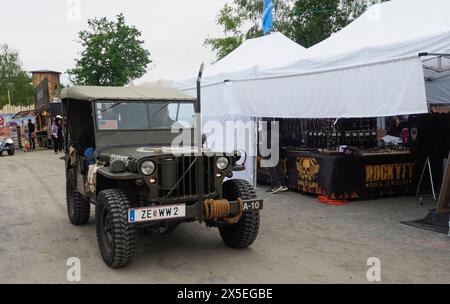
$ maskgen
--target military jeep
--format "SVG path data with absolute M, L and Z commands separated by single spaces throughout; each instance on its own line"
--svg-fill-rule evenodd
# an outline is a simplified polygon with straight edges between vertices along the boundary
M 201 108 L 199 97 L 193 98 L 176 89 L 166 88 L 114 87 L 70 87 L 62 91 L 63 112 L 65 117 L 67 210 L 70 222 L 74 225 L 85 225 L 90 221 L 90 204 L 95 205 L 95 217 L 98 246 L 104 262 L 111 268 L 120 268 L 131 264 L 134 255 L 137 231 L 162 233 L 171 233 L 181 222 L 203 222 L 209 227 L 217 227 L 224 242 L 229 247 L 238 249 L 250 246 L 257 237 L 260 221 L 260 211 L 263 207 L 263 201 L 257 198 L 253 187 L 247 181 L 232 179 L 233 172 L 244 169 L 246 156 L 243 152 L 220 153 L 209 151 L 203 144 L 201 129 L 194 126 Z M 188 132 L 194 143 L 187 147 L 174 148 L 172 142 L 183 132 Z M 178 133 L 173 131 L 174 124 L 179 124 Z

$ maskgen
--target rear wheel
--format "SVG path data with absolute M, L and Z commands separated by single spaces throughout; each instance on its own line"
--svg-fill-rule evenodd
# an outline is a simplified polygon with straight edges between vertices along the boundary
M 111 190 L 105 190 L 99 193 L 96 203 L 96 223 L 97 239 L 101 255 L 105 263 L 112 268 L 122 268 L 127 266 L 132 262 L 135 251 L 135 242 L 136 234 L 135 227 L 128 223 L 128 210 L 130 207 L 130 203 L 127 197 L 122 191 L 113 189 Z
M 9 145 L 8 154 L 9 156 L 13 156 L 15 153 L 15 148 L 12 144 L 10 147 Z
M 259 210 L 255 211 L 244 212 L 240 220 L 237 224 L 219 227 L 220 234 L 225 244 L 231 248 L 240 249 L 246 248 L 253 244 L 257 237 L 259 231 L 260 221 L 260 215 Z M 257 198 L 256 193 L 253 187 L 245 180 L 228 180 L 223 185 L 224 198 L 230 201 L 234 201 L 240 198 L 244 200 Z
M 77 226 L 86 224 L 89 222 L 90 212 L 90 203 L 84 199 L 82 195 L 76 190 L 76 181 L 74 171 L 72 168 L 67 174 L 66 181 L 66 198 L 68 215 L 69 219 L 72 224 Z

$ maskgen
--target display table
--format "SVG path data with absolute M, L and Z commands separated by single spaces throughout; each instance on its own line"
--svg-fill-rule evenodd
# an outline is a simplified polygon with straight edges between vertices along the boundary
M 49 145 L 48 131 L 44 130 L 45 131 L 36 131 L 35 139 L 35 143 L 36 143 L 38 147 L 46 149 L 50 146 Z
M 355 156 L 347 155 L 343 153 L 311 150 L 282 149 L 281 158 L 287 177 L 287 184 L 290 189 L 317 195 L 324 195 L 332 199 L 364 199 L 388 196 L 414 194 L 418 179 L 417 163 L 408 151 L 380 151 L 364 152 L 360 155 Z M 267 171 L 261 168 L 258 171 L 259 182 L 266 182 L 270 181 Z

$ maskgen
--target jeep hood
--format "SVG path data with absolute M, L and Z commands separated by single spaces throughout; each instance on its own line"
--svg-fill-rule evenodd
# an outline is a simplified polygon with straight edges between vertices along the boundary
M 98 157 L 103 159 L 107 158 L 108 160 L 111 156 L 125 158 L 132 158 L 137 160 L 148 157 L 168 155 L 166 156 L 188 156 L 192 155 L 197 152 L 197 149 L 193 147 L 179 148 L 170 147 L 166 146 L 135 146 L 119 147 L 110 147 L 104 148 L 97 152 Z M 213 151 L 210 149 L 202 149 L 202 153 L 216 153 L 222 155 L 225 153 L 220 153 Z

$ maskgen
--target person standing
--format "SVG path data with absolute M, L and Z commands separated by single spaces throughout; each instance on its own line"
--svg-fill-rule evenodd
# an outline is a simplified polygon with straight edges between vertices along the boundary
M 58 150 L 59 152 L 63 152 L 64 143 L 63 126 L 63 120 L 62 116 L 57 115 L 58 129 Z
M 286 177 L 283 171 L 281 161 L 279 161 L 274 165 L 268 166 L 268 170 L 271 184 L 271 188 L 266 191 L 272 194 L 275 194 L 281 192 L 285 192 L 289 190 L 286 183 Z M 278 128 L 275 130 L 272 129 L 273 125 L 272 123 L 276 123 L 275 119 L 267 122 L 268 126 L 267 135 L 267 145 L 269 149 L 279 149 L 279 132 Z M 269 159 L 274 156 L 272 154 L 264 159 Z M 276 144 L 272 148 L 272 143 Z
M 286 184 L 286 178 L 283 172 L 282 166 L 280 161 L 276 166 L 270 167 L 268 169 L 270 176 L 271 184 L 271 188 L 266 191 L 267 192 L 274 194 L 281 192 L 285 192 L 289 190 Z
M 62 126 L 61 122 L 62 118 L 61 116 L 57 116 L 51 128 L 51 135 L 53 143 L 54 153 L 57 155 L 59 150 L 61 153 L 62 147 L 63 136 L 62 133 Z
M 35 150 L 36 149 L 35 144 L 34 137 L 35 129 L 35 125 L 33 124 L 31 119 L 28 119 L 28 136 L 30 143 L 30 147 L 31 151 Z

